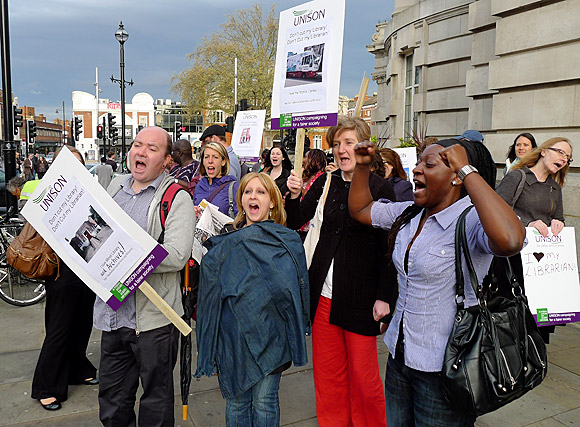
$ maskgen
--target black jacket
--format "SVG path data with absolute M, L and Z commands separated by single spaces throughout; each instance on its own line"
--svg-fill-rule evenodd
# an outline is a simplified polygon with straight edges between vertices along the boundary
M 379 273 L 386 260 L 385 255 L 387 243 L 385 231 L 361 224 L 350 216 L 348 206 L 348 195 L 350 184 L 342 179 L 340 169 L 332 173 L 332 181 L 326 201 L 320 237 L 309 271 L 310 291 L 311 319 L 314 319 L 321 291 L 331 263 L 334 258 L 332 300 L 330 323 L 361 335 L 371 336 L 379 334 L 379 323 L 373 320 L 373 305 L 377 299 L 389 301 L 394 289 L 396 293 L 396 283 L 379 283 Z M 297 230 L 314 216 L 318 201 L 322 194 L 326 178 L 326 173 L 315 181 L 302 200 L 287 198 L 285 206 L 288 217 L 287 223 L 290 228 Z M 370 173 L 369 184 L 374 201 L 380 198 L 395 200 L 395 193 L 388 181 Z

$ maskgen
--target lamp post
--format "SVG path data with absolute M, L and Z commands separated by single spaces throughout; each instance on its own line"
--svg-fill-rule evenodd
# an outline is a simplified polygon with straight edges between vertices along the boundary
M 65 111 L 65 103 L 63 99 L 62 106 L 62 113 L 63 117 L 62 122 L 63 129 L 62 136 L 62 145 L 65 145 L 66 143 L 66 130 Z M 58 113 L 60 113 L 59 109 L 57 108 L 55 112 Z
M 125 160 L 126 147 L 125 138 L 125 90 L 126 84 L 133 85 L 134 83 L 132 78 L 130 82 L 125 82 L 124 70 L 125 66 L 124 57 L 124 44 L 129 37 L 129 33 L 125 30 L 121 20 L 119 27 L 115 33 L 115 38 L 120 43 L 120 80 L 116 79 L 111 75 L 111 81 L 119 83 L 121 91 L 121 163 L 124 164 Z

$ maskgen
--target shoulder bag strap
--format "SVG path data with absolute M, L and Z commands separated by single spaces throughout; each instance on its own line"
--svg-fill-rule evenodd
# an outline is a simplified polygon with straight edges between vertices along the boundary
M 464 291 L 464 277 L 461 260 L 461 249 L 463 248 L 464 254 L 469 271 L 472 284 L 475 277 L 475 283 L 474 290 L 477 296 L 477 279 L 469 253 L 467 246 L 467 242 L 465 232 L 465 218 L 468 213 L 473 207 L 473 205 L 471 205 L 462 212 L 457 221 L 455 231 L 455 261 L 456 283 L 456 303 L 459 309 L 463 309 L 465 300 Z
M 226 182 L 222 184 L 215 190 L 210 194 L 207 200 L 207 202 L 211 203 L 213 200 L 222 189 L 230 183 L 228 182 Z
M 521 175 L 521 179 L 519 183 L 513 198 L 509 206 L 513 208 L 514 206 L 522 192 L 525 184 L 526 179 L 526 175 L 523 169 L 518 169 Z
M 322 196 L 322 201 L 323 205 L 324 205 L 329 191 L 329 189 L 331 182 L 332 176 L 331 172 L 327 172 L 326 176 L 326 180 Z
M 229 205 L 228 214 L 231 218 L 235 217 L 234 213 L 233 194 L 233 188 L 235 181 L 231 181 L 229 186 L 228 189 L 228 201 Z

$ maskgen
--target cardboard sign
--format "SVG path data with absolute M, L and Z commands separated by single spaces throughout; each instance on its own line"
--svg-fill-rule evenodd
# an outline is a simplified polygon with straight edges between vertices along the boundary
M 232 149 L 239 158 L 241 162 L 247 161 L 254 162 L 259 160 L 266 110 L 251 110 L 249 111 L 238 111 L 236 118 L 231 143 Z
M 526 227 L 528 243 L 521 252 L 526 296 L 527 294 L 530 310 L 539 326 L 561 324 L 580 321 L 580 286 L 579 282 L 574 227 L 566 227 L 555 237 L 551 232 L 544 238 L 535 228 Z
M 280 12 L 278 40 L 272 98 L 272 114 L 271 129 L 332 126 L 337 123 L 344 26 L 345 0 L 315 0 Z
M 68 267 L 108 305 L 116 311 L 130 294 L 136 290 L 146 278 L 163 260 L 168 252 L 128 216 L 89 173 L 81 162 L 67 149 L 63 149 L 45 175 L 22 210 L 22 214 L 41 235 Z

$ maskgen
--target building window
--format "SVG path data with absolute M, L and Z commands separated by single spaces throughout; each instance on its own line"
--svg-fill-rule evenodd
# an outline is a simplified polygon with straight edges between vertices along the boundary
M 216 123 L 224 123 L 224 113 L 225 112 L 217 110 L 219 111 L 213 111 L 213 122 Z
M 404 127 L 405 139 L 412 134 L 414 129 L 417 129 L 418 121 L 418 114 L 413 113 L 413 94 L 418 92 L 420 77 L 420 67 L 413 67 L 413 53 L 405 57 L 405 84 L 404 88 L 405 96 L 404 119 Z
M 321 149 L 322 147 L 322 135 L 313 135 L 312 140 L 313 144 L 313 148 Z

